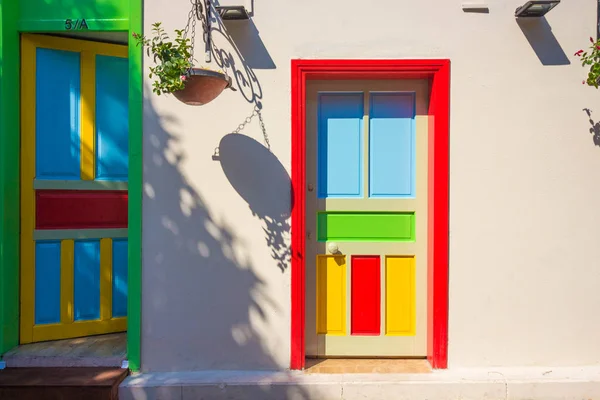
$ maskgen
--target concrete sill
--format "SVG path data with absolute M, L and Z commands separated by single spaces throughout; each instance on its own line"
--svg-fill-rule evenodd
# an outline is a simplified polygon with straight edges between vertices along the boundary
M 453 369 L 428 373 L 408 374 L 375 373 L 367 374 L 309 374 L 299 371 L 217 371 L 149 373 L 133 375 L 127 378 L 120 387 L 120 400 L 216 399 L 291 400 L 341 400 L 371 399 L 384 400 L 469 400 L 531 400 L 600 399 L 600 367 L 564 368 L 550 368 L 541 368 Z

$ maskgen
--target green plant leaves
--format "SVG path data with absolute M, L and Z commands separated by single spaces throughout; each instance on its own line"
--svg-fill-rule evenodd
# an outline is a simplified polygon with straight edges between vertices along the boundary
M 189 38 L 183 38 L 184 30 L 175 30 L 175 39 L 171 42 L 168 35 L 164 32 L 161 22 L 157 22 L 152 25 L 153 38 L 149 39 L 134 32 L 133 36 L 138 45 L 146 46 L 148 55 L 152 55 L 157 65 L 149 68 L 150 70 L 149 78 L 154 79 L 153 86 L 153 92 L 157 94 L 172 93 L 176 91 L 181 90 L 185 87 L 185 79 L 191 67 L 191 47 Z
M 583 81 L 583 83 L 593 87 L 598 88 L 600 79 L 600 40 L 595 41 L 590 37 L 590 41 L 592 44 L 589 51 L 584 52 L 580 50 L 574 55 L 581 57 L 582 68 L 583 67 L 589 66 L 589 69 L 587 79 Z

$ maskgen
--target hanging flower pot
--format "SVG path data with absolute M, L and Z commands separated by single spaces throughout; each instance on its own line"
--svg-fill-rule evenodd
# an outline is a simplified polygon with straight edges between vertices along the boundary
M 205 0 L 205 16 L 202 12 L 200 0 L 192 0 L 192 10 L 189 14 L 185 29 L 175 30 L 175 37 L 172 41 L 162 27 L 160 22 L 153 23 L 152 38 L 147 38 L 140 34 L 134 33 L 133 36 L 137 44 L 145 47 L 149 56 L 153 57 L 156 65 L 150 67 L 149 79 L 153 79 L 153 92 L 158 95 L 165 94 L 173 94 L 175 98 L 186 104 L 197 106 L 207 104 L 216 98 L 227 88 L 234 90 L 231 86 L 231 79 L 226 73 L 214 71 L 208 68 L 200 68 L 194 67 L 194 40 L 196 20 L 205 19 L 205 61 L 210 64 L 211 58 L 210 12 L 210 0 Z M 191 40 L 187 35 L 191 30 Z
M 192 68 L 184 79 L 185 88 L 172 92 L 177 99 L 186 104 L 196 106 L 207 104 L 220 95 L 223 91 L 231 86 L 231 79 L 223 73 L 206 69 L 196 68 Z

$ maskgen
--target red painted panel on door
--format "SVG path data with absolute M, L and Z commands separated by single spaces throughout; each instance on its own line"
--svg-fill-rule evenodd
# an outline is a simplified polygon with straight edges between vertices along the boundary
M 126 191 L 84 191 L 62 190 L 37 190 L 36 195 L 36 229 L 90 229 L 113 228 L 127 228 L 127 212 L 128 196 Z
M 380 306 L 381 302 L 380 291 L 380 256 L 352 256 L 351 261 L 351 335 L 380 335 Z

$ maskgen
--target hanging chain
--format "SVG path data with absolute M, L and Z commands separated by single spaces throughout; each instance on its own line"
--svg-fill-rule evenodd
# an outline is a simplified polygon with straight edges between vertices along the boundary
M 192 7 L 188 15 L 188 20 L 186 26 L 184 30 L 183 39 L 186 39 L 190 30 L 190 24 L 191 26 L 191 35 L 190 39 L 191 43 L 190 59 L 189 60 L 191 65 L 195 64 L 194 63 L 194 53 L 195 39 L 196 33 L 195 35 L 196 21 L 199 17 L 199 13 L 198 6 L 199 8 L 198 0 L 190 0 Z
M 250 116 L 245 119 L 243 123 L 239 124 L 235 131 L 233 131 L 234 135 L 240 133 L 245 127 L 249 123 L 250 123 L 255 116 L 258 116 L 259 120 L 260 127 L 263 134 L 264 140 L 267 147 L 270 151 L 270 142 L 266 130 L 260 109 L 258 105 L 255 105 L 253 112 Z
M 258 106 L 255 106 L 255 112 L 258 114 L 260 126 L 262 131 L 265 142 L 266 145 L 269 150 L 271 149 L 270 144 L 270 143 L 266 130 L 262 116 L 262 115 Z
M 257 116 L 257 112 L 256 109 L 255 109 L 251 116 L 247 117 L 240 125 L 239 123 L 238 127 L 232 132 L 236 134 L 240 133 L 241 129 L 242 131 L 246 125 L 251 122 L 251 121 L 256 114 Z
M 205 32 L 205 40 L 210 39 L 210 32 L 206 32 L 210 27 L 208 21 L 204 22 L 203 14 L 199 1 L 201 0 L 190 0 L 192 7 L 188 15 L 188 20 L 184 31 L 183 38 L 186 39 L 190 33 L 191 48 L 190 65 L 194 65 L 194 54 L 196 19 L 203 19 L 203 29 Z M 247 124 L 251 122 L 254 116 L 258 116 L 260 126 L 266 146 L 270 151 L 270 141 L 265 126 L 259 106 L 255 104 L 252 114 L 244 120 L 244 122 L 239 125 L 233 133 L 238 134 L 244 129 Z M 221 63 L 225 73 L 227 76 L 229 60 L 223 58 L 223 56 L 214 43 L 211 43 L 213 51 L 220 56 Z M 206 1 L 206 7 L 210 7 L 210 3 Z
M 199 0 L 190 0 L 192 7 L 188 15 L 188 20 L 184 31 L 183 38 L 186 39 L 190 33 L 190 26 L 191 28 L 191 32 L 190 39 L 191 43 L 190 58 L 190 65 L 194 65 L 195 32 L 197 20 L 201 20 L 204 34 L 204 41 L 210 41 L 210 47 L 212 51 L 219 59 L 219 66 L 222 68 L 225 75 L 229 77 L 228 68 L 231 62 L 216 45 L 212 39 L 209 30 L 212 29 L 208 20 L 208 14 L 207 9 L 211 6 L 210 1 L 205 1 L 204 11 Z M 208 54 L 205 61 L 210 62 L 210 54 Z M 209 48 L 207 47 L 206 51 L 208 52 Z

